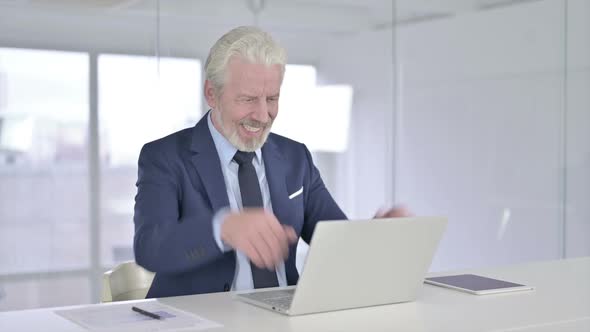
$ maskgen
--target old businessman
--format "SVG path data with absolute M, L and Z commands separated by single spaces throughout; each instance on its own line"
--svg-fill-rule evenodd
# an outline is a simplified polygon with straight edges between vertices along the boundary
M 273 123 L 279 112 L 278 105 L 286 61 L 286 52 L 269 34 L 255 27 L 237 27 L 224 35 L 212 46 L 205 65 L 206 79 L 204 86 L 205 97 L 210 109 L 195 126 L 146 144 L 140 152 L 134 220 L 135 225 L 134 250 L 137 263 L 156 274 L 147 297 L 160 297 L 291 285 L 296 284 L 299 276 L 295 266 L 298 237 L 309 243 L 318 221 L 347 219 L 326 188 L 306 146 L 270 132 Z M 390 217 L 406 214 L 402 209 L 390 209 L 379 216 Z

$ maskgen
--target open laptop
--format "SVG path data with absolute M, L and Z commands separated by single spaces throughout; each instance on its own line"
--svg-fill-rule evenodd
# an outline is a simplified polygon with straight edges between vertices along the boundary
M 256 290 L 239 293 L 235 296 L 243 301 L 287 315 L 297 315 L 396 303 L 415 300 L 423 284 L 424 278 L 446 226 L 447 220 L 441 217 L 411 217 L 373 220 L 341 221 L 321 222 L 317 224 L 303 271 L 297 286 Z

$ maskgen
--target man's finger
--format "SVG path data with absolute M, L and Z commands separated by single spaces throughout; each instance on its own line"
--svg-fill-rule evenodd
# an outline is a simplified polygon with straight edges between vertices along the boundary
M 273 268 L 279 264 L 283 261 L 284 251 L 289 249 L 283 249 L 284 244 L 286 241 L 286 237 L 282 244 L 276 236 L 273 231 L 272 232 L 270 228 L 262 229 L 260 235 L 263 241 L 267 242 L 266 243 L 273 261 Z
M 282 225 L 275 216 L 271 213 L 267 213 L 267 218 L 266 222 L 272 232 L 272 233 L 279 243 L 282 254 L 288 251 L 288 239 L 283 229 Z
M 297 242 L 298 241 L 298 237 L 293 227 L 286 225 L 282 225 L 286 236 L 290 244 L 293 244 Z
M 385 217 L 392 218 L 407 217 L 411 215 L 411 213 L 405 208 L 401 207 L 397 207 L 388 211 L 385 215 Z
M 270 270 L 275 268 L 275 260 L 272 246 L 269 242 L 261 232 L 257 232 L 251 239 L 251 243 L 256 249 L 260 255 L 264 263 L 262 267 Z
M 245 240 L 247 241 L 244 241 L 243 246 L 241 249 L 246 255 L 250 261 L 252 263 L 256 266 L 260 268 L 264 268 L 265 266 L 264 262 L 261 256 L 258 251 L 252 244 L 249 240 Z
M 398 206 L 388 209 L 380 208 L 376 213 L 374 218 L 393 218 L 408 217 L 412 216 L 412 214 L 406 207 L 402 205 L 403 206 Z
M 279 247 L 273 247 L 273 250 L 279 250 L 277 251 L 273 251 L 276 255 L 277 260 L 278 258 L 277 264 L 283 261 L 288 254 L 289 241 L 286 235 L 282 226 L 276 217 L 271 213 L 267 211 L 265 222 L 270 234 L 276 241 L 272 243 L 275 244 Z

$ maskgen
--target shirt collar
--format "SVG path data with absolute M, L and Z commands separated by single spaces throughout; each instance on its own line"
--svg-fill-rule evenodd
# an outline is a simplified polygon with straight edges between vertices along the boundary
M 217 129 L 214 125 L 211 118 L 212 116 L 212 110 L 209 110 L 207 117 L 208 127 L 212 137 L 222 165 L 229 165 L 238 149 L 225 138 Z M 260 148 L 255 151 L 256 156 L 255 161 L 260 164 L 261 160 L 261 150 Z

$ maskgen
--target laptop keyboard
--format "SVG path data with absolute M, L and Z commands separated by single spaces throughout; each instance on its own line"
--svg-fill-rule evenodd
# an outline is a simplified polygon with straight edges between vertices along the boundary
M 287 290 L 275 290 L 271 291 L 259 292 L 244 294 L 239 295 L 252 300 L 266 303 L 267 304 L 285 310 L 289 309 L 294 295 L 295 289 L 291 289 Z

